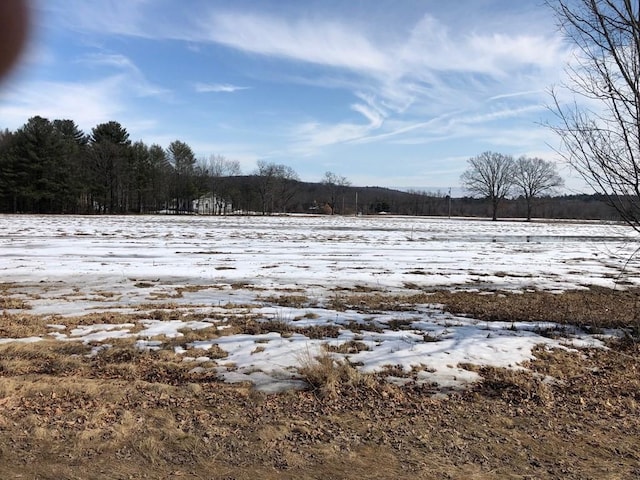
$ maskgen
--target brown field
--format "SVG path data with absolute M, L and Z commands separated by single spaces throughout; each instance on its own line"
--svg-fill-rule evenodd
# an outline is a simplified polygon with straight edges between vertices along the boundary
M 609 343 L 609 349 L 535 351 L 536 359 L 523 371 L 465 366 L 479 371 L 485 381 L 466 391 L 442 397 L 434 388 L 410 383 L 402 387 L 387 384 L 380 375 L 359 374 L 350 364 L 337 364 L 327 357 L 308 359 L 301 372 L 309 385 L 308 390 L 269 395 L 254 391 L 249 384 L 226 385 L 209 373 L 196 373 L 172 351 L 172 342 L 159 351 L 140 351 L 130 339 L 110 341 L 113 347 L 87 357 L 92 347 L 76 342 L 0 343 L 0 479 L 140 479 L 144 478 L 213 479 L 339 479 L 343 478 L 418 479 L 621 479 L 640 478 L 640 363 L 638 291 L 619 292 L 597 289 L 562 293 L 493 294 L 434 292 L 399 298 L 372 292 L 336 293 L 334 306 L 389 310 L 409 308 L 417 303 L 438 303 L 451 312 L 469 314 L 486 321 L 552 321 L 597 329 L 626 328 L 627 335 Z M 48 321 L 25 311 L 19 314 L 4 314 L 0 323 L 0 337 L 41 335 Z M 234 331 L 252 333 L 265 327 L 250 318 L 233 324 Z M 302 292 L 279 299 L 281 305 L 303 305 L 307 299 Z M 95 314 L 97 323 L 132 321 L 137 315 L 108 319 L 105 314 Z M 1 299 L 0 308 L 17 308 L 11 299 Z M 295 333 L 295 327 L 282 324 L 275 327 Z M 209 331 L 186 332 L 192 339 Z M 362 348 L 356 341 L 344 348 Z

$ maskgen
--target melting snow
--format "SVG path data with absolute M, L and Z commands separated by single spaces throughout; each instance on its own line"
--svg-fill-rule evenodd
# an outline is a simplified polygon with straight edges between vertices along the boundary
M 566 339 L 548 339 L 539 333 L 558 327 L 551 323 L 490 323 L 445 314 L 435 306 L 416 306 L 412 312 L 337 312 L 327 307 L 327 299 L 349 294 L 349 290 L 408 293 L 427 288 L 500 289 L 522 292 L 532 288 L 557 292 L 594 285 L 613 287 L 620 281 L 640 285 L 640 266 L 635 258 L 624 265 L 637 246 L 638 235 L 620 226 L 597 223 L 535 223 L 400 217 L 204 217 L 186 216 L 76 217 L 0 216 L 0 275 L 11 287 L 9 291 L 30 304 L 32 314 L 55 315 L 49 338 L 90 343 L 94 355 L 114 338 L 135 338 L 138 349 L 162 349 L 163 338 L 180 338 L 184 331 L 210 328 L 228 329 L 230 319 L 254 318 L 296 326 L 298 333 L 230 334 L 173 347 L 175 352 L 199 369 L 213 369 L 228 382 L 250 381 L 265 392 L 302 386 L 295 370 L 325 351 L 324 345 L 338 347 L 347 342 L 359 342 L 367 349 L 345 354 L 331 353 L 337 359 L 347 359 L 365 372 L 378 372 L 395 365 L 407 372 L 415 367 L 417 380 L 451 388 L 478 380 L 477 374 L 458 367 L 462 363 L 518 368 L 532 357 L 532 349 L 540 343 L 551 348 L 602 347 L 599 339 L 576 330 L 564 332 Z M 98 312 L 139 313 L 142 308 L 150 317 L 133 323 L 81 325 L 68 330 L 63 318 Z M 161 320 L 152 317 L 154 308 L 202 314 L 203 321 Z M 309 308 L 272 306 L 269 299 L 287 295 L 305 297 Z M 303 328 L 337 325 L 338 338 L 308 338 Z M 206 353 L 215 345 L 229 355 L 213 360 Z M 389 320 L 407 320 L 405 330 L 390 329 Z M 0 343 L 40 341 L 40 336 L 21 339 L 0 339 Z M 353 331 L 346 326 L 356 322 L 362 330 Z M 406 382 L 389 374 L 389 381 Z

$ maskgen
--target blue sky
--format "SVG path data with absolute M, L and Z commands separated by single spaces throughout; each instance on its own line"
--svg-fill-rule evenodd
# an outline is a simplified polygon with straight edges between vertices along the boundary
M 562 81 L 570 52 L 557 30 L 553 16 L 540 0 L 351 0 L 253 0 L 41 0 L 36 3 L 33 38 L 22 63 L 0 92 L 0 128 L 18 129 L 31 115 L 73 119 L 88 133 L 96 124 L 116 119 L 128 130 L 132 139 L 168 146 L 176 138 L 188 143 L 200 158 L 218 154 L 240 162 L 244 173 L 253 172 L 257 159 L 289 165 L 306 181 L 319 181 L 326 170 L 347 177 L 353 184 L 398 187 L 456 188 L 467 159 L 487 150 L 556 160 L 557 138 L 541 124 L 548 120 L 549 87 Z M 571 188 L 571 173 L 559 163 L 559 170 Z

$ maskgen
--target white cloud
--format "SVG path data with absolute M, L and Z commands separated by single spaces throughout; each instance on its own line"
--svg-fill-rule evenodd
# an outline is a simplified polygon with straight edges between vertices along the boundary
M 9 128 L 15 129 L 24 124 L 28 118 L 38 115 L 51 119 L 72 119 L 86 131 L 97 124 L 117 118 L 125 109 L 117 92 L 122 87 L 121 79 L 117 76 L 94 82 L 36 82 L 14 86 L 4 93 L 0 107 L 0 116 Z
M 369 125 L 359 125 L 351 123 L 325 124 L 321 124 L 317 122 L 307 122 L 293 129 L 291 136 L 291 152 L 300 155 L 312 155 L 324 147 L 356 140 L 365 137 L 369 130 Z
M 151 16 L 149 7 L 153 7 L 153 0 L 148 0 L 43 0 L 35 4 L 42 12 L 37 18 L 43 26 L 47 26 L 56 21 L 65 28 L 75 31 L 83 31 L 98 32 L 106 35 L 111 34 L 152 38 L 157 35 L 153 33 L 155 21 L 155 32 L 163 31 L 162 25 L 158 25 L 157 16 Z
M 196 83 L 194 86 L 196 92 L 201 93 L 232 93 L 237 91 L 246 90 L 250 88 L 250 87 L 239 86 L 230 84 L 221 84 L 215 83 L 211 84 L 203 83 Z
M 135 109 L 131 108 L 132 103 L 139 97 L 159 96 L 167 97 L 168 91 L 148 81 L 138 67 L 126 56 L 114 54 L 96 54 L 83 57 L 79 62 L 94 67 L 106 67 L 108 74 L 96 75 L 96 80 L 71 81 L 65 80 L 52 81 L 30 80 L 14 83 L 3 91 L 0 106 L 0 116 L 7 127 L 15 129 L 24 124 L 28 118 L 38 115 L 51 119 L 72 119 L 87 132 L 97 124 L 113 120 L 121 121 L 130 130 L 146 131 L 153 130 L 158 122 L 150 117 L 140 117 Z
M 468 124 L 486 124 L 492 121 L 519 117 L 525 114 L 544 111 L 545 107 L 543 105 L 531 104 L 512 108 L 509 107 L 496 109 L 466 116 L 462 116 L 457 120 L 461 123 Z
M 321 65 L 354 73 L 354 77 L 340 79 L 337 83 L 350 90 L 364 103 L 353 103 L 348 107 L 368 119 L 366 125 L 343 121 L 333 124 L 315 121 L 306 122 L 293 130 L 294 150 L 310 153 L 333 144 L 356 141 L 379 140 L 429 126 L 428 119 L 456 112 L 460 114 L 459 121 L 467 125 L 466 132 L 471 135 L 468 127 L 472 123 L 493 122 L 516 115 L 531 114 L 540 109 L 546 98 L 545 88 L 560 75 L 558 71 L 568 53 L 557 36 L 546 36 L 536 30 L 503 32 L 472 30 L 454 33 L 450 28 L 428 13 L 418 20 L 408 36 L 394 35 L 395 43 L 354 26 L 330 20 L 297 18 L 292 19 L 246 13 L 214 12 L 201 26 L 203 38 L 243 51 L 270 57 Z M 481 111 L 487 99 L 508 99 L 521 103 L 498 110 Z M 387 120 L 406 118 L 409 125 L 397 130 L 389 129 Z M 419 116 L 427 120 L 410 121 Z
M 132 91 L 141 96 L 153 96 L 168 95 L 170 91 L 149 81 L 143 73 L 129 57 L 119 54 L 113 54 L 97 53 L 84 56 L 80 61 L 88 65 L 92 66 L 112 68 L 121 71 L 126 77 L 125 82 Z
M 214 11 L 209 18 L 201 23 L 202 34 L 205 39 L 247 52 L 280 57 L 298 61 L 354 70 L 381 71 L 388 69 L 388 58 L 362 34 L 354 30 L 350 25 L 337 21 L 288 20 L 269 16 L 243 13 L 222 13 Z
M 529 90 L 527 91 L 517 92 L 502 94 L 498 94 L 491 97 L 486 100 L 488 101 L 492 101 L 520 97 L 538 96 L 541 94 L 545 94 L 545 90 Z
M 288 116 L 290 98 L 280 97 L 287 115 L 280 125 L 270 125 L 281 130 L 281 137 L 288 139 L 288 145 L 245 147 L 251 158 L 268 155 L 317 154 L 337 144 L 394 143 L 408 145 L 442 142 L 447 139 L 482 139 L 498 146 L 533 147 L 545 137 L 531 121 L 531 127 L 507 125 L 510 120 L 535 118 L 549 100 L 547 92 L 549 85 L 560 82 L 569 53 L 552 26 L 552 20 L 538 8 L 513 6 L 506 17 L 484 6 L 497 4 L 472 0 L 444 8 L 430 2 L 418 2 L 410 15 L 380 15 L 368 15 L 369 5 L 330 12 L 323 2 L 303 8 L 282 8 L 271 10 L 260 2 L 237 3 L 194 1 L 189 8 L 175 8 L 176 3 L 163 0 L 53 0 L 40 2 L 44 11 L 54 14 L 57 22 L 67 28 L 93 35 L 99 40 L 109 35 L 183 41 L 189 55 L 206 54 L 213 43 L 243 54 L 237 73 L 259 81 L 266 79 L 279 87 L 290 83 L 351 93 L 342 106 L 333 106 L 331 115 L 305 109 L 303 118 Z M 98 81 L 85 84 L 62 83 L 60 87 L 96 96 L 83 113 L 79 101 L 68 100 L 79 109 L 73 118 L 110 116 L 124 111 L 130 96 L 166 95 L 170 92 L 152 83 L 128 56 L 103 53 L 82 58 L 88 66 L 110 69 L 106 77 L 114 87 L 106 88 Z M 239 83 L 197 83 L 190 85 L 197 93 L 233 93 L 250 88 Z M 259 57 L 268 70 L 256 69 L 252 61 Z M 54 111 L 55 101 L 43 98 L 43 104 Z M 290 110 L 301 112 L 298 104 Z M 360 15 L 350 15 L 360 7 Z
M 353 104 L 351 106 L 352 110 L 362 114 L 369 122 L 369 129 L 376 129 L 382 126 L 384 121 L 384 117 L 378 110 L 362 104 Z

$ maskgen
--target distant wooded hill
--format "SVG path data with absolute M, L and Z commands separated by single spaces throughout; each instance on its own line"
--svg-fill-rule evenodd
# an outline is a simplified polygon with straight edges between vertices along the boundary
M 404 191 L 374 186 L 366 187 L 347 186 L 342 188 L 336 198 L 335 213 L 339 214 L 354 215 L 358 212 L 365 215 L 378 214 L 386 214 L 429 216 L 450 216 L 491 217 L 491 205 L 487 200 L 468 197 L 450 198 L 441 192 L 416 191 Z M 617 221 L 621 219 L 614 209 L 607 204 L 604 196 L 580 194 L 538 198 L 534 202 L 533 217 L 551 219 L 582 219 Z M 327 203 L 331 197 L 331 187 L 323 184 L 292 181 L 292 188 L 297 191 L 285 211 L 299 213 L 332 213 Z M 251 184 L 260 180 L 253 177 L 234 177 L 227 179 L 232 190 L 245 192 L 246 205 L 239 197 L 235 205 L 242 210 L 253 210 L 242 208 L 251 204 Z M 526 218 L 526 204 L 524 199 L 508 199 L 500 206 L 499 217 L 504 218 Z

